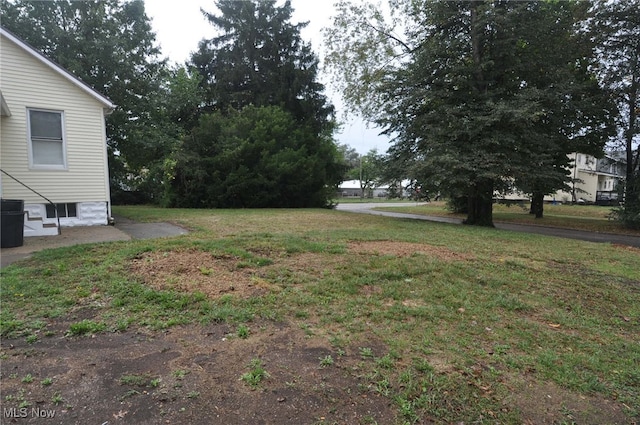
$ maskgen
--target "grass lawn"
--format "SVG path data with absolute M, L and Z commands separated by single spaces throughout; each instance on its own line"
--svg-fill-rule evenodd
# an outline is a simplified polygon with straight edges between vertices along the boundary
M 360 362 L 343 372 L 392 405 L 399 423 L 635 423 L 640 416 L 640 249 L 489 229 L 345 213 L 331 210 L 174 210 L 145 207 L 117 207 L 113 212 L 141 221 L 169 220 L 192 229 L 189 235 L 168 239 L 109 243 L 42 251 L 30 259 L 1 270 L 1 329 L 2 338 L 20 338 L 34 344 L 47 336 L 47 323 L 71 317 L 80 310 L 92 310 L 91 320 L 78 320 L 70 325 L 66 336 L 131 330 L 135 328 L 160 329 L 187 324 L 228 323 L 247 339 L 256 338 L 256 323 L 286 323 L 328 343 L 332 352 L 318 362 L 324 368 L 339 367 L 342 354 L 355 353 Z M 605 209 L 601 218 L 576 218 L 575 212 L 591 211 L 591 207 L 545 207 L 546 220 L 570 216 L 572 221 L 607 223 Z M 207 286 L 205 277 L 224 274 L 215 270 L 224 263 L 225 282 L 234 281 L 236 292 L 217 293 Z M 164 260 L 185 258 L 181 266 L 163 275 Z M 496 222 L 520 214 L 518 207 L 496 212 Z M 547 407 L 536 402 L 552 396 L 571 401 Z M 243 297 L 238 291 L 244 280 L 260 292 Z M 439 207 L 417 207 L 431 215 Z
M 512 205 L 494 204 L 493 216 L 495 222 L 513 223 L 565 228 L 606 233 L 627 234 L 640 236 L 640 230 L 633 230 L 626 228 L 616 221 L 610 219 L 612 208 L 608 207 L 588 205 L 559 205 L 545 204 L 543 219 L 537 219 L 529 213 L 529 205 Z M 380 207 L 375 209 L 414 214 L 456 217 L 463 219 L 467 216 L 463 214 L 453 214 L 447 208 L 445 202 L 432 202 L 418 206 L 400 207 Z

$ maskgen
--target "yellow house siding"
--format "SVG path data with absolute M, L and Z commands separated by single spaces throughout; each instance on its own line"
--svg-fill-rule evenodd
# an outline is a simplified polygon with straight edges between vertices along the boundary
M 106 148 L 104 134 L 104 105 L 64 77 L 25 51 L 11 40 L 3 36 L 0 40 L 0 88 L 12 115 L 0 119 L 0 163 L 3 169 L 56 203 L 94 201 L 109 201 L 108 184 L 108 169 L 106 161 Z M 48 170 L 29 168 L 29 158 L 27 120 L 28 108 L 62 111 L 64 115 L 64 130 L 67 170 Z M 42 203 L 43 200 L 6 176 L 2 175 L 2 197 L 6 199 L 24 199 L 26 203 Z
M 576 196 L 578 199 L 581 198 L 588 202 L 595 202 L 596 198 L 596 193 L 598 186 L 598 177 L 595 172 L 591 172 L 584 170 L 578 170 L 578 178 L 581 182 L 576 183 L 576 188 L 581 189 L 581 191 L 577 191 Z

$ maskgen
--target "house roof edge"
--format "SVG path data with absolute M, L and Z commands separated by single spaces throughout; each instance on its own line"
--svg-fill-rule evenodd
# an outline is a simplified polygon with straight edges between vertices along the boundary
M 32 56 L 47 66 L 98 101 L 104 105 L 106 109 L 111 110 L 115 109 L 116 105 L 108 98 L 61 66 L 50 59 L 23 40 L 5 28 L 0 25 L 0 34 L 10 40 Z

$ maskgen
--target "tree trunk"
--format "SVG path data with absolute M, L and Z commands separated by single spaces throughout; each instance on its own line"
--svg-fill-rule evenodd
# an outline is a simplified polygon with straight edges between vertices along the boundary
M 494 227 L 492 219 L 493 193 L 493 183 L 490 181 L 481 183 L 477 183 L 470 188 L 468 199 L 468 208 L 467 219 L 462 222 L 465 224 L 490 227 Z
M 530 214 L 535 214 L 535 218 L 538 219 L 543 218 L 544 196 L 545 195 L 539 192 L 534 192 L 532 195 L 532 199 L 531 203 Z
M 635 169 L 638 165 L 634 160 L 634 155 L 633 143 L 635 134 L 636 120 L 638 111 L 636 108 L 637 101 L 636 96 L 638 89 L 637 85 L 640 84 L 640 76 L 636 77 L 634 74 L 632 86 L 630 90 L 628 105 L 629 109 L 629 124 L 625 132 L 626 156 L 626 182 L 631 183 L 634 179 Z

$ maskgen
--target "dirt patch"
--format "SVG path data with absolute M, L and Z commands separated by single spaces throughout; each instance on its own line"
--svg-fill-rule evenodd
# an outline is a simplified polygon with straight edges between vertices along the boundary
M 314 253 L 303 253 L 292 255 L 269 252 L 253 252 L 262 255 L 271 257 L 275 260 L 272 266 L 255 267 L 248 265 L 247 261 L 228 255 L 215 255 L 209 252 L 191 250 L 183 251 L 147 252 L 132 260 L 130 267 L 131 273 L 141 279 L 144 283 L 157 290 L 173 290 L 186 293 L 200 292 L 213 299 L 229 293 L 241 298 L 247 298 L 262 295 L 270 291 L 279 291 L 279 287 L 264 278 L 272 270 L 278 268 L 283 269 L 294 275 L 298 274 L 302 279 L 321 276 L 333 273 L 349 260 L 347 256 L 329 255 Z M 391 255 L 401 257 L 422 255 L 446 261 L 457 261 L 472 258 L 468 255 L 453 252 L 447 248 L 421 244 L 385 241 L 351 242 L 348 247 L 351 253 L 369 255 Z
M 340 357 L 324 339 L 308 336 L 301 330 L 284 324 L 254 323 L 247 339 L 237 338 L 228 325 L 177 327 L 165 332 L 148 333 L 143 331 L 108 334 L 79 338 L 49 337 L 30 345 L 23 340 L 3 340 L 1 373 L 3 405 L 5 412 L 26 412 L 26 417 L 3 418 L 2 423 L 42 423 L 34 412 L 48 412 L 55 415 L 47 420 L 47 424 L 162 424 L 294 424 L 333 423 L 347 424 L 370 423 L 394 423 L 396 410 L 391 402 L 370 389 L 358 374 L 358 347 L 347 348 Z M 254 390 L 239 378 L 250 370 L 251 359 L 260 359 L 269 376 Z M 334 364 L 323 367 L 319 361 L 331 354 Z
M 242 298 L 247 298 L 264 294 L 274 286 L 265 281 L 257 276 L 252 268 L 245 266 L 241 260 L 231 256 L 216 256 L 207 252 L 192 250 L 194 251 L 146 252 L 131 262 L 130 270 L 136 276 L 140 278 L 149 286 L 158 290 L 174 290 L 185 293 L 202 292 L 210 298 L 217 298 L 225 294 L 230 294 Z
M 445 261 L 458 261 L 472 259 L 472 255 L 457 253 L 444 247 L 414 243 L 389 241 L 366 241 L 364 242 L 353 242 L 349 244 L 349 250 L 356 253 L 361 254 L 388 255 L 400 257 L 407 257 L 417 255 L 432 257 Z
M 612 244 L 613 247 L 620 250 L 632 252 L 640 254 L 640 248 L 626 245 L 616 244 Z
M 595 396 L 579 395 L 563 389 L 550 382 L 541 383 L 526 381 L 521 383 L 510 400 L 505 400 L 505 403 L 512 404 L 520 410 L 524 424 L 531 425 L 549 425 L 561 423 L 590 424 L 632 424 L 628 415 L 626 415 L 621 404 Z

